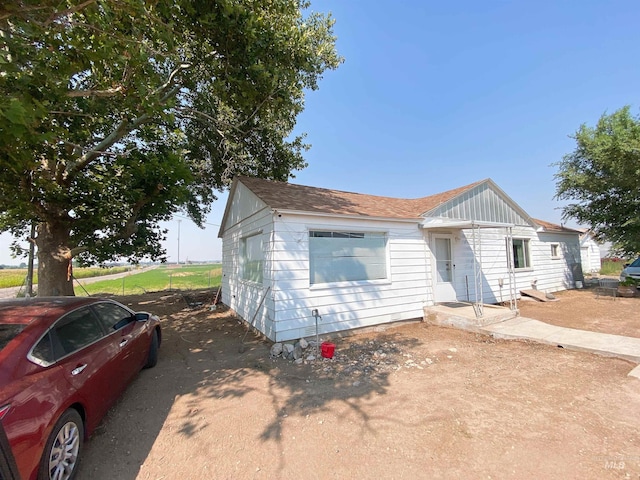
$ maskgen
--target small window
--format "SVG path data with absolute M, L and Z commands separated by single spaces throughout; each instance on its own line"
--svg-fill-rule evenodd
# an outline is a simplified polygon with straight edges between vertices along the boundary
M 256 234 L 242 239 L 241 254 L 241 262 L 242 278 L 251 281 L 258 283 L 262 283 L 263 279 L 263 259 L 262 234 Z
M 48 332 L 36 345 L 31 352 L 31 356 L 39 362 L 36 362 L 43 366 L 47 366 L 55 362 L 55 357 L 50 335 Z
M 100 303 L 93 305 L 93 307 L 101 323 L 107 332 L 109 333 L 113 332 L 118 324 L 121 326 L 127 324 L 121 320 L 131 319 L 133 318 L 131 312 L 113 303 L 104 303 Z
M 557 244 L 551 244 L 551 257 L 554 258 L 559 258 L 560 256 L 559 245 Z
M 83 308 L 70 313 L 63 318 L 54 326 L 54 330 L 65 355 L 76 351 L 100 339 L 104 333 L 101 325 L 89 308 Z
M 519 239 L 516 238 L 512 239 L 513 257 L 513 267 L 516 269 L 523 269 L 530 268 L 531 266 L 529 248 L 529 239 Z
M 309 231 L 309 237 L 310 285 L 346 281 L 366 281 L 387 279 L 386 234 L 374 232 L 346 232 L 324 231 Z

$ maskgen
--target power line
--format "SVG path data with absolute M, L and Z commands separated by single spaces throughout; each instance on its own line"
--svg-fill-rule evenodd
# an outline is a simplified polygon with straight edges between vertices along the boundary
M 191 218 L 179 215 L 174 214 L 173 217 L 179 218 L 179 219 L 192 220 Z M 215 226 L 219 227 L 220 225 L 207 222 L 200 222 L 207 225 Z M 177 220 L 179 221 L 181 220 Z

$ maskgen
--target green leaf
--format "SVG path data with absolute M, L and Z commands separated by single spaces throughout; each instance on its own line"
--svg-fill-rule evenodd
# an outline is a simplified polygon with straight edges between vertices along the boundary
M 41 0 L 36 8 L 24 8 L 24 1 L 10 0 L 2 5 L 8 16 L 1 20 L 3 47 L 0 51 L 4 74 L 0 75 L 0 170 L 0 229 L 20 234 L 31 221 L 37 221 L 45 234 L 36 240 L 42 269 L 68 254 L 79 255 L 84 262 L 99 262 L 122 257 L 134 259 L 163 257 L 161 222 L 180 210 L 200 223 L 218 192 L 228 187 L 234 175 L 244 174 L 287 181 L 294 171 L 305 167 L 303 138 L 290 139 L 298 115 L 303 109 L 305 92 L 316 88 L 324 71 L 337 68 L 343 60 L 336 54 L 331 15 L 307 14 L 305 3 L 286 0 L 228 0 L 212 2 L 188 0 L 69 2 Z

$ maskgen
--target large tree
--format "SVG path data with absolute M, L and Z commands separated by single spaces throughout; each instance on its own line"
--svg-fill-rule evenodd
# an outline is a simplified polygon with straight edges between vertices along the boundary
M 40 295 L 73 295 L 71 259 L 90 264 L 123 257 L 135 261 L 143 258 L 162 259 L 165 253 L 160 244 L 166 233 L 158 224 L 180 210 L 200 225 L 211 204 L 237 173 L 286 181 L 294 170 L 305 168 L 303 137 L 291 137 L 297 115 L 302 111 L 305 90 L 315 89 L 323 71 L 339 66 L 331 16 L 311 12 L 305 0 L 24 0 L 4 2 L 0 5 L 0 231 L 10 231 L 16 239 L 24 238 L 35 223 Z
M 628 106 L 608 115 L 604 113 L 594 128 L 582 125 L 573 137 L 576 141 L 576 147 L 573 152 L 564 156 L 562 161 L 558 163 L 559 170 L 556 175 L 557 185 L 557 198 L 571 202 L 563 208 L 564 218 L 573 218 L 590 226 L 599 239 L 611 241 L 618 250 L 628 255 L 635 255 L 640 252 L 640 118 L 631 114 Z

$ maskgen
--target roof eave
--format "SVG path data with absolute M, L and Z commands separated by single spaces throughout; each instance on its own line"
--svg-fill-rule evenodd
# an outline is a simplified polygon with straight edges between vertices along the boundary
M 580 236 L 580 232 L 576 230 L 569 229 L 567 228 L 562 230 L 546 229 L 544 227 L 540 227 L 535 231 L 538 233 L 559 234 L 572 235 L 576 235 Z
M 420 227 L 424 229 L 445 228 L 511 228 L 516 226 L 514 224 L 497 222 L 478 221 L 459 219 L 451 219 L 439 217 L 427 217 L 421 222 Z
M 218 238 L 223 238 L 224 234 L 226 221 L 231 207 L 231 201 L 234 195 L 235 191 L 237 187 L 237 183 L 241 180 L 237 177 L 233 179 L 232 184 L 230 188 L 228 197 L 223 215 L 218 233 Z
M 371 216 L 360 214 L 342 214 L 327 212 L 315 212 L 303 210 L 274 209 L 274 214 L 296 215 L 301 216 L 309 216 L 329 218 L 364 219 L 365 220 L 382 221 L 419 224 L 424 219 L 421 217 L 395 217 Z

